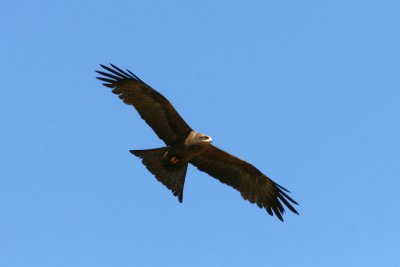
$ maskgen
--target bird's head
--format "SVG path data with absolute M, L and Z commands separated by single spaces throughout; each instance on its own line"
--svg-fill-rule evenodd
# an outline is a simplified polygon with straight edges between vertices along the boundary
M 195 133 L 195 134 L 191 143 L 193 144 L 200 145 L 208 144 L 212 142 L 212 138 L 208 135 L 207 135 L 200 133 Z

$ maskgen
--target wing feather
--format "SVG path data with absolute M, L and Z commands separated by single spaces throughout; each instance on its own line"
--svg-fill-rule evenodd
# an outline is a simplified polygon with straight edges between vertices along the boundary
M 155 132 L 159 138 L 163 140 L 168 146 L 172 146 L 178 139 L 186 137 L 192 129 L 182 118 L 168 100 L 158 92 L 145 83 L 129 70 L 125 71 L 111 64 L 110 63 L 111 67 L 100 65 L 106 71 L 95 71 L 102 76 L 96 78 L 102 81 L 104 86 L 111 88 L 113 93 L 119 96 L 126 104 L 131 105 L 137 110 L 140 115 Z
M 273 181 L 250 164 L 219 149 L 212 145 L 208 145 L 207 149 L 200 155 L 189 161 L 200 170 L 205 172 L 222 182 L 234 188 L 239 191 L 244 199 L 249 201 L 266 210 L 271 216 L 275 214 L 283 222 L 282 216 L 285 211 L 283 204 L 293 212 L 299 214 L 293 206 L 299 204 L 286 194 L 287 190 Z

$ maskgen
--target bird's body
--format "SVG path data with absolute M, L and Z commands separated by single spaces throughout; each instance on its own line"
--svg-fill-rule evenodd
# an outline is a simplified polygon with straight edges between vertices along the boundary
M 183 195 L 183 190 L 188 164 L 191 164 L 222 182 L 240 191 L 243 198 L 265 209 L 271 215 L 275 214 L 283 222 L 282 214 L 284 210 L 282 203 L 293 212 L 298 214 L 292 205 L 297 203 L 286 194 L 287 190 L 270 179 L 252 165 L 219 149 L 211 144 L 212 140 L 210 136 L 196 132 L 183 120 L 166 98 L 146 84 L 130 71 L 124 71 L 113 65 L 112 68 L 100 65 L 109 72 L 96 71 L 103 76 L 97 78 L 103 81 L 105 86 L 112 88 L 112 92 L 120 97 L 126 103 L 135 107 L 141 116 L 164 142 L 168 146 L 154 149 L 140 150 L 129 150 L 133 154 L 141 158 L 143 163 L 149 171 L 175 195 L 182 203 Z
M 177 143 L 173 146 L 169 148 L 168 152 L 163 158 L 167 159 L 171 158 L 173 160 L 167 161 L 173 165 L 177 164 L 173 161 L 176 161 L 182 163 L 187 163 L 194 158 L 200 155 L 205 151 L 210 144 L 212 140 L 211 136 L 206 135 L 193 131 L 192 131 L 184 138 L 182 138 L 182 141 Z
M 205 152 L 210 145 L 211 145 L 212 139 L 210 136 L 192 131 L 191 131 L 183 143 L 178 145 L 176 148 L 179 157 L 180 154 L 183 160 L 183 161 L 188 162 L 194 158 L 198 157 L 200 155 Z

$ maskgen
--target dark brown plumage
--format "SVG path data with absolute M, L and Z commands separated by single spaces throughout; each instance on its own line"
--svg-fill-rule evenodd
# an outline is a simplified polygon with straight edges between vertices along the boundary
M 192 164 L 213 177 L 239 191 L 244 199 L 256 204 L 261 208 L 265 208 L 270 215 L 275 215 L 283 222 L 284 205 L 293 212 L 299 214 L 293 206 L 297 202 L 287 195 L 288 191 L 273 181 L 252 165 L 221 150 L 211 144 L 212 140 L 210 136 L 195 132 L 182 118 L 166 98 L 139 79 L 138 77 L 128 70 L 125 71 L 111 64 L 112 67 L 100 66 L 108 72 L 96 71 L 103 76 L 97 78 L 102 81 L 105 86 L 111 88 L 113 93 L 118 95 L 126 104 L 132 105 L 155 132 L 159 138 L 164 141 L 167 147 L 145 150 L 130 150 L 131 153 L 141 158 L 143 163 L 150 172 L 154 174 L 157 179 L 173 192 L 182 203 L 184 184 L 188 163 Z

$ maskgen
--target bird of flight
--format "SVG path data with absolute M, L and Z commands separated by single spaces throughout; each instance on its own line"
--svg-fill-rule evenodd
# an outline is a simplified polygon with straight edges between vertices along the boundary
M 271 216 L 275 215 L 283 222 L 284 205 L 294 213 L 299 214 L 293 206 L 298 204 L 288 194 L 288 190 L 273 181 L 250 164 L 212 145 L 212 138 L 207 135 L 194 131 L 181 117 L 167 99 L 128 70 L 125 71 L 111 64 L 111 67 L 100 65 L 105 71 L 95 71 L 102 76 L 96 78 L 102 81 L 104 86 L 111 88 L 113 93 L 127 104 L 133 106 L 161 140 L 165 141 L 166 147 L 143 150 L 129 150 L 132 154 L 142 159 L 142 162 L 150 172 L 176 196 L 182 202 L 184 185 L 187 168 L 189 163 L 222 182 L 238 190 L 243 198 L 265 209 Z

